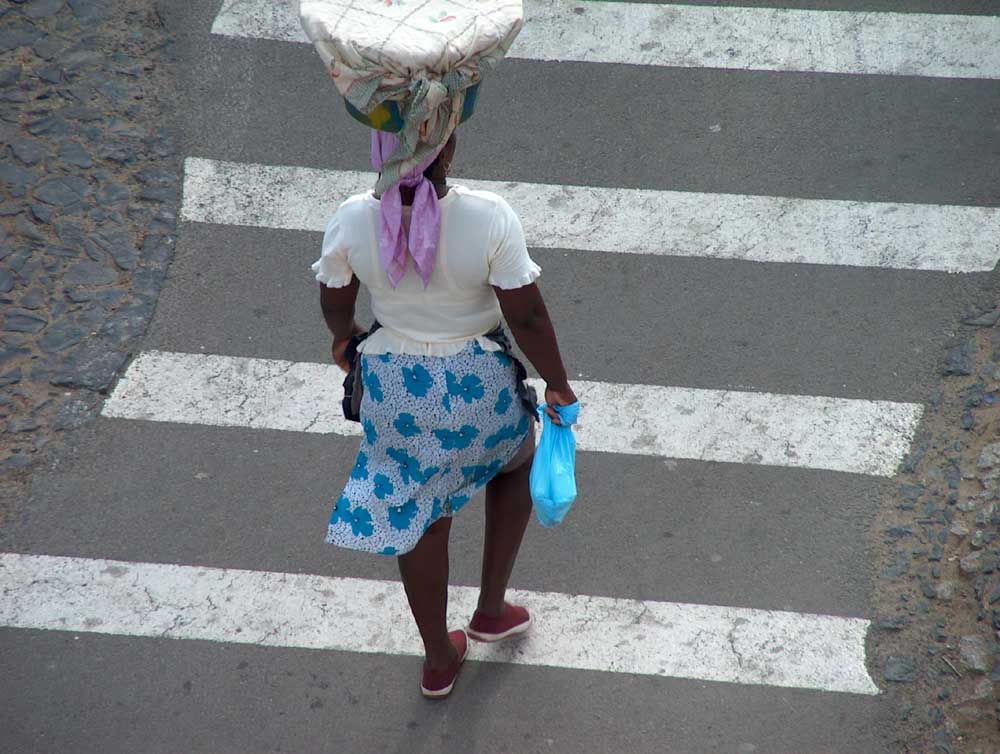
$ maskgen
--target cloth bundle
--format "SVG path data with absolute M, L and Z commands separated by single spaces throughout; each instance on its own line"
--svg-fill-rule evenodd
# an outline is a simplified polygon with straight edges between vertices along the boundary
M 522 0 L 300 0 L 300 19 L 306 34 L 321 57 L 337 87 L 348 103 L 362 113 L 370 114 L 387 101 L 397 102 L 403 123 L 397 125 L 398 146 L 382 161 L 381 174 L 375 188 L 376 196 L 431 159 L 447 141 L 463 114 L 466 93 L 501 61 L 523 25 Z

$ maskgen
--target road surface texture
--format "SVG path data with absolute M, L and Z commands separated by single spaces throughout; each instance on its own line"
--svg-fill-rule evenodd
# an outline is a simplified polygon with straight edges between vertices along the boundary
M 460 129 L 453 182 L 499 190 L 520 213 L 572 378 L 582 398 L 577 504 L 559 528 L 530 527 L 512 583 L 538 620 L 530 636 L 503 648 L 476 648 L 449 700 L 434 704 L 419 697 L 420 651 L 392 561 L 324 546 L 327 516 L 357 451 L 356 428 L 339 418 L 339 386 L 308 265 L 318 256 L 322 226 L 342 198 L 371 184 L 367 132 L 348 117 L 316 54 L 302 40 L 291 0 L 160 0 L 155 3 L 27 0 L 0 9 L 3 156 L 0 211 L 4 491 L 0 537 L 0 724 L 3 752 L 637 752 L 772 754 L 998 751 L 995 709 L 1000 445 L 996 262 L 1000 257 L 1000 19 L 992 2 L 879 0 L 663 4 L 526 0 L 527 23 L 509 58 L 483 86 L 476 116 Z M 455 523 L 451 552 L 454 622 L 465 620 L 478 581 L 481 516 L 473 502 Z

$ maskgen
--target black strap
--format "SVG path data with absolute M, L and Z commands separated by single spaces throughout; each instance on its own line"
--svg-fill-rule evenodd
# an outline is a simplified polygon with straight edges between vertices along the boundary
M 524 365 L 516 356 L 513 351 L 513 347 L 510 339 L 503 327 L 503 323 L 499 323 L 496 328 L 484 336 L 501 347 L 501 352 L 511 360 L 515 368 L 515 373 L 517 381 L 516 392 L 519 400 L 523 408 L 535 421 L 539 421 L 537 392 L 533 387 L 527 384 L 527 371 Z
M 360 422 L 360 406 L 363 393 L 363 383 L 361 371 L 361 355 L 358 351 L 360 344 L 382 327 L 376 320 L 366 333 L 352 336 L 345 352 L 345 358 L 352 365 L 343 383 L 344 395 L 342 402 L 342 408 L 345 418 L 350 421 Z

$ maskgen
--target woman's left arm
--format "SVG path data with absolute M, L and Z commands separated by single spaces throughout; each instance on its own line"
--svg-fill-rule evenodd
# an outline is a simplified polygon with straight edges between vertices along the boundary
M 334 362 L 346 373 L 351 369 L 346 357 L 346 348 L 352 336 L 365 332 L 354 321 L 355 306 L 360 284 L 356 275 L 346 287 L 332 288 L 320 283 L 320 304 L 325 322 L 333 337 L 332 354 Z

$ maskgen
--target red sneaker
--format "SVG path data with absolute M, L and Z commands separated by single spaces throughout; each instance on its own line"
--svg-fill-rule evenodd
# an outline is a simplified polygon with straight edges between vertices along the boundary
M 504 603 L 503 613 L 498 617 L 490 617 L 484 616 L 477 610 L 474 614 L 468 628 L 468 634 L 474 639 L 481 642 L 496 642 L 514 635 L 525 633 L 532 626 L 532 619 L 526 608 L 508 603 Z
M 425 697 L 437 699 L 447 697 L 451 692 L 455 683 L 461 665 L 466 658 L 468 651 L 468 636 L 464 630 L 461 629 L 449 632 L 449 637 L 458 652 L 458 658 L 451 667 L 444 671 L 433 672 L 424 668 L 422 677 L 421 690 Z

